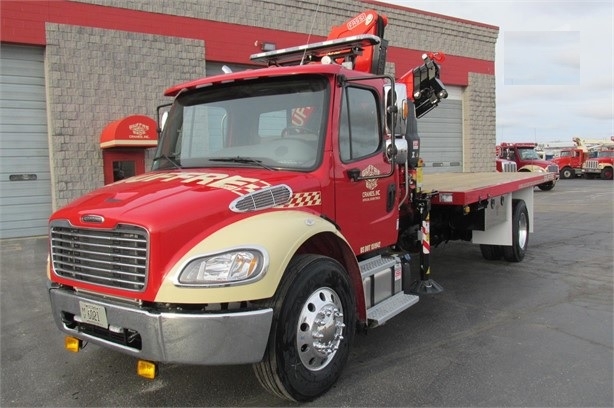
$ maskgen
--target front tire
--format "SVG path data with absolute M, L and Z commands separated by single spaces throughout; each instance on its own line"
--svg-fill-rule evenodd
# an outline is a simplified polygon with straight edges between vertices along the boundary
M 547 191 L 551 190 L 555 187 L 555 183 L 556 182 L 553 181 L 549 182 L 538 185 L 538 188 L 543 191 Z
M 525 202 L 522 200 L 513 200 L 512 219 L 512 246 L 503 246 L 503 256 L 506 261 L 511 262 L 519 262 L 523 260 L 528 247 L 529 237 L 529 220 L 528 211 Z
M 613 178 L 613 169 L 610 167 L 605 167 L 607 168 L 603 168 L 601 172 L 601 179 L 606 180 L 612 180 Z
M 563 179 L 570 179 L 575 177 L 575 170 L 569 167 L 564 167 L 560 172 L 560 178 Z
M 326 392 L 338 380 L 347 360 L 356 325 L 355 305 L 349 278 L 341 265 L 333 259 L 316 255 L 302 255 L 295 258 L 290 264 L 272 301 L 274 316 L 268 343 L 263 360 L 253 366 L 258 380 L 267 391 L 282 398 L 298 401 L 310 401 Z

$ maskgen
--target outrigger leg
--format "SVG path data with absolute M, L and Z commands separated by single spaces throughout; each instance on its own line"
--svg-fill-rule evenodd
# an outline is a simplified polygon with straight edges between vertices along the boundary
M 410 293 L 418 295 L 435 294 L 443 291 L 443 287 L 430 278 L 430 200 L 427 198 L 419 198 L 416 203 L 419 211 L 421 222 L 421 237 L 420 266 L 420 280 L 412 283 L 410 287 Z

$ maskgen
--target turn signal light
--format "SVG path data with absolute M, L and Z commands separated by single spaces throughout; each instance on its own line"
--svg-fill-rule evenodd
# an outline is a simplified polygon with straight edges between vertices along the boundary
M 68 336 L 66 337 L 65 338 L 65 348 L 70 351 L 75 353 L 79 352 L 82 347 L 82 340 L 74 337 Z
M 137 364 L 137 374 L 142 377 L 149 379 L 154 379 L 157 375 L 158 368 L 156 363 L 143 360 L 139 360 Z

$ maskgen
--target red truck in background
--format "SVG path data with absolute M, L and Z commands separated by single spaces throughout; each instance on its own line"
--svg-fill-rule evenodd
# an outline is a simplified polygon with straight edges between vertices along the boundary
M 612 180 L 614 173 L 614 148 L 609 147 L 605 147 L 598 151 L 596 157 L 586 160 L 582 166 L 583 174 L 585 178 L 592 179 L 599 176 L 604 180 Z
M 348 34 L 319 43 L 254 54 L 251 60 L 266 64 L 263 68 L 202 78 L 170 87 L 164 94 L 174 99 L 168 116 L 160 120 L 161 133 L 152 171 L 107 185 L 76 200 L 52 214 L 49 224 L 49 255 L 47 269 L 52 314 L 59 329 L 66 334 L 66 349 L 77 352 L 88 342 L 136 358 L 138 375 L 154 379 L 161 363 L 210 365 L 251 364 L 261 385 L 270 393 L 289 400 L 310 401 L 326 392 L 342 374 L 355 333 L 380 326 L 418 302 L 420 297 L 443 290 L 431 277 L 430 248 L 453 239 L 476 243 L 487 260 L 523 261 L 533 229 L 533 186 L 552 182 L 553 172 L 422 174 L 417 120 L 448 96 L 440 77 L 439 54 L 424 54 L 422 63 L 398 79 L 384 73 L 385 45 L 381 38 L 386 19 L 369 9 L 344 25 Z M 419 260 L 417 270 L 411 271 L 410 257 Z
M 534 172 L 545 173 L 548 181 L 537 186 L 540 189 L 544 191 L 552 190 L 559 178 L 559 167 L 553 162 L 541 159 L 535 150 L 537 145 L 536 143 L 504 143 L 497 146 L 497 158 L 515 162 L 516 163 L 518 172 Z M 497 167 L 500 166 L 501 161 L 498 161 Z
M 556 163 L 559 167 L 560 179 L 568 179 L 585 175 L 584 165 L 587 160 L 597 157 L 599 150 L 605 151 L 614 147 L 614 142 L 608 142 L 607 140 L 585 139 L 574 136 L 573 140 L 576 147 L 572 148 L 561 149 L 558 156 L 553 158 L 552 162 Z M 598 174 L 602 169 L 597 164 L 594 168 L 598 170 Z M 607 156 L 607 153 L 603 153 L 602 156 Z M 606 171 L 605 177 L 609 176 Z

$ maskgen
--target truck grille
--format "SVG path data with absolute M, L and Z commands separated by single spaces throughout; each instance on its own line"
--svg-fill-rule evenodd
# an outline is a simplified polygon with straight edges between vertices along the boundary
M 547 172 L 553 173 L 557 173 L 559 172 L 559 168 L 558 165 L 548 165 L 547 168 Z
M 585 168 L 590 169 L 598 169 L 598 161 L 596 160 L 587 160 L 585 163 Z
M 516 172 L 517 170 L 517 165 L 516 163 L 511 161 L 507 161 L 502 163 L 502 172 Z
M 53 270 L 57 275 L 67 278 L 89 283 L 135 291 L 140 291 L 145 288 L 147 273 L 148 247 L 148 235 L 144 229 L 131 226 L 121 226 L 112 230 L 103 230 L 76 228 L 65 226 L 52 226 L 50 231 L 51 259 Z

